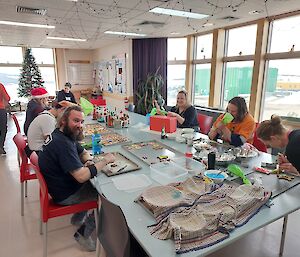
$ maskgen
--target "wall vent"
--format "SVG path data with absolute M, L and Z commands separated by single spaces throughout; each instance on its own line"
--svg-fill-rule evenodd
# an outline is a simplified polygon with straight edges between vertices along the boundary
M 47 9 L 41 9 L 26 7 L 20 6 L 16 6 L 16 12 L 19 13 L 23 13 L 32 14 L 44 16 L 47 12 Z

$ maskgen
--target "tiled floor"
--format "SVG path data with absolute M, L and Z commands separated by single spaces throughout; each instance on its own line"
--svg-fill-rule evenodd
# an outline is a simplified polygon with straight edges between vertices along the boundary
M 9 125 L 6 146 L 7 156 L 0 156 L 0 201 L 1 205 L 0 214 L 0 257 L 42 257 L 42 237 L 39 233 L 39 214 L 38 181 L 33 181 L 28 182 L 28 196 L 25 200 L 25 214 L 23 218 L 20 214 L 20 187 L 16 148 L 11 138 L 17 133 L 13 122 L 9 117 Z M 282 222 L 282 219 L 272 224 L 255 232 L 209 256 L 210 257 L 278 257 Z M 70 216 L 60 218 L 56 218 L 49 221 L 48 226 L 48 257 L 84 257 L 95 256 L 95 253 L 90 253 L 82 251 L 74 240 L 72 236 L 76 228 L 69 224 Z M 299 211 L 289 215 L 288 229 L 284 253 L 284 257 L 295 257 L 300 256 L 299 251 L 300 226 Z M 24 119 L 24 114 L 16 114 L 22 126 Z

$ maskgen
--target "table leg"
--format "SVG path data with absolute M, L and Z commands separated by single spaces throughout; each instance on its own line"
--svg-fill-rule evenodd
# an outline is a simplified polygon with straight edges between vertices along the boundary
M 282 257 L 284 248 L 285 239 L 287 227 L 288 215 L 287 215 L 285 216 L 284 217 L 282 230 L 281 241 L 280 246 L 279 257 Z

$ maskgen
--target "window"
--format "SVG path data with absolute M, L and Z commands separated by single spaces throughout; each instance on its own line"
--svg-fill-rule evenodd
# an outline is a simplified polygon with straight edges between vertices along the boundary
M 272 26 L 272 35 L 270 52 L 272 53 L 279 52 L 300 51 L 300 39 L 299 35 L 300 31 L 299 27 L 300 23 L 300 16 L 294 16 L 292 17 L 286 18 L 273 21 Z
M 35 58 L 36 62 L 38 65 L 43 64 L 54 64 L 53 51 L 52 49 L 42 48 L 32 48 L 32 53 Z
M 185 60 L 186 60 L 187 52 L 187 38 L 171 38 L 169 39 L 168 40 L 168 61 Z
M 187 38 L 172 38 L 168 40 L 168 55 L 167 86 L 167 105 L 172 106 L 176 105 L 177 92 L 180 90 L 185 88 L 186 65 L 187 47 Z
M 11 102 L 20 101 L 27 101 L 27 99 L 23 98 L 19 98 L 17 93 L 18 87 L 18 83 L 20 72 L 21 66 L 19 67 L 0 67 L 0 80 L 3 85 L 4 85 L 6 90 L 10 96 L 11 100 Z
M 212 50 L 213 36 L 212 34 L 208 34 L 206 35 L 198 36 L 197 39 L 197 46 L 196 55 L 196 59 L 211 59 L 212 55 Z
M 55 96 L 56 94 L 56 90 L 55 75 L 55 71 L 54 67 L 40 67 L 40 71 L 43 79 L 44 81 L 44 86 L 48 92 L 50 94 L 48 95 Z
M 168 83 L 167 94 L 167 104 L 168 106 L 172 106 L 176 105 L 178 91 L 185 88 L 185 79 L 186 69 L 186 65 L 168 65 L 168 72 L 167 79 Z
M 300 118 L 300 71 L 299 69 L 300 65 L 300 59 L 288 59 L 286 60 L 270 60 L 268 64 L 267 76 L 265 88 L 264 99 L 264 106 L 262 116 L 263 120 L 270 119 L 272 114 L 276 114 L 280 116 L 298 117 Z
M 251 25 L 232 29 L 228 30 L 228 45 L 227 56 L 234 56 L 249 55 L 253 55 L 255 52 L 256 41 L 257 25 L 255 24 Z
M 13 64 L 21 64 L 23 60 L 22 48 L 20 47 L 13 47 L 1 46 L 0 49 L 0 63 Z
M 10 96 L 12 102 L 19 101 L 26 102 L 29 100 L 26 98 L 22 98 L 18 97 L 19 77 L 21 72 L 23 59 L 23 52 L 21 47 L 12 47 L 0 46 L 0 81 L 5 87 L 7 91 Z M 32 53 L 35 58 L 41 72 L 42 77 L 45 82 L 44 85 L 51 96 L 55 96 L 56 87 L 55 72 L 54 60 L 53 55 L 53 50 L 44 48 L 32 48 Z
M 249 104 L 251 87 L 253 68 L 253 61 L 241 61 L 239 62 L 229 62 L 226 64 L 225 73 L 224 99 L 223 104 L 223 108 L 226 108 L 229 100 L 235 96 L 239 96 L 244 97 L 249 108 Z
M 194 92 L 194 105 L 204 106 L 208 106 L 209 94 L 210 90 L 210 80 L 211 64 L 197 64 L 195 70 Z

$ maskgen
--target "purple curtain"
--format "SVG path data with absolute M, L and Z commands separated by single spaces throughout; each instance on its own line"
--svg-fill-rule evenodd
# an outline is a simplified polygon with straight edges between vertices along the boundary
M 160 67 L 159 71 L 164 81 L 164 85 L 161 94 L 167 103 L 167 38 L 151 38 L 149 39 L 133 39 L 133 92 L 137 91 L 139 81 L 144 80 L 149 73 L 154 73 Z M 134 103 L 135 105 L 137 100 L 134 93 Z

